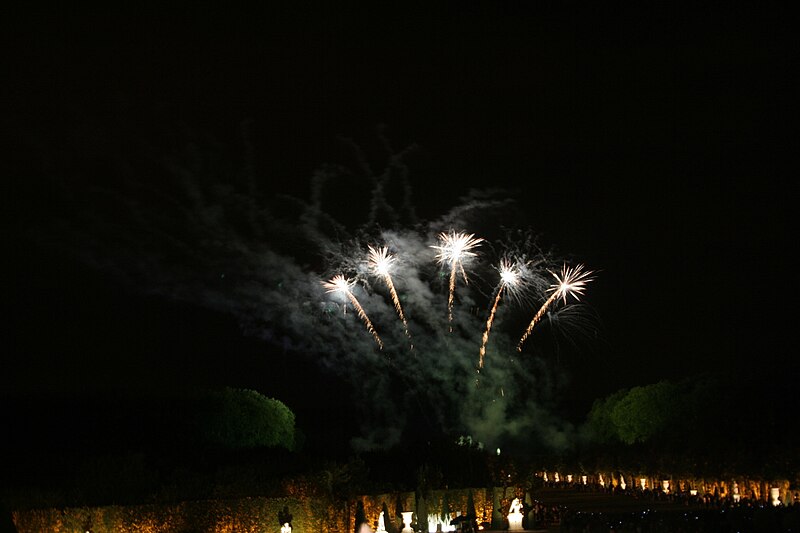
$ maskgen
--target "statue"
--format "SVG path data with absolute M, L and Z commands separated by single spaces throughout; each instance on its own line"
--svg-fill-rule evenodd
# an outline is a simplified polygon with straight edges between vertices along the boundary
M 378 523 L 378 527 L 377 528 L 376 533 L 386 533 L 384 513 L 384 511 L 381 511 L 379 515 Z
M 403 512 L 401 513 L 404 526 L 400 533 L 413 533 L 413 530 L 411 526 L 411 523 L 413 519 L 413 512 Z
M 293 516 L 288 510 L 288 506 L 284 506 L 284 507 L 278 514 L 278 519 L 281 526 L 281 533 L 292 533 L 292 528 L 291 523 Z
M 509 511 L 508 517 L 509 525 L 509 531 L 523 531 L 522 524 L 523 515 L 522 514 L 522 506 L 521 502 L 519 498 L 513 498 Z

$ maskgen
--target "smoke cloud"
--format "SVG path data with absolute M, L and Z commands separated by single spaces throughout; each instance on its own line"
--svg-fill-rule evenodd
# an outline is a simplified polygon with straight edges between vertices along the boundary
M 411 201 L 406 169 L 400 156 L 391 156 L 383 173 L 376 177 L 365 166 L 360 186 L 367 189 L 368 204 L 356 206 L 339 184 L 343 169 L 326 166 L 310 177 L 310 198 L 274 195 L 262 190 L 250 164 L 239 170 L 214 158 L 211 148 L 190 144 L 179 153 L 149 163 L 159 171 L 150 176 L 134 163 L 122 161 L 124 179 L 101 181 L 80 190 L 64 188 L 64 198 L 84 207 L 59 217 L 57 244 L 105 273 L 120 277 L 148 292 L 195 303 L 238 317 L 243 332 L 289 352 L 352 386 L 361 429 L 351 446 L 363 450 L 394 446 L 407 438 L 428 434 L 468 435 L 490 447 L 540 446 L 561 450 L 574 440 L 575 428 L 555 414 L 552 404 L 567 378 L 551 363 L 555 334 L 544 341 L 534 334 L 522 354 L 514 348 L 526 324 L 546 298 L 552 278 L 547 270 L 560 268 L 561 260 L 540 249 L 533 231 L 503 224 L 514 220 L 515 204 L 504 191 L 473 191 L 433 221 L 418 221 Z M 468 282 L 458 275 L 452 325 L 447 314 L 449 269 L 435 260 L 438 233 L 460 230 L 487 239 L 464 267 Z M 488 343 L 484 367 L 478 372 L 478 353 L 487 316 L 500 279 L 496 267 L 501 257 L 511 257 L 525 265 L 526 290 L 502 300 Z M 410 342 L 383 280 L 369 273 L 367 246 L 386 246 L 395 259 L 391 275 L 408 323 Z M 386 346 L 381 351 L 346 297 L 325 291 L 321 283 L 340 273 L 353 281 L 352 290 Z M 562 326 L 577 325 L 575 336 L 568 335 L 559 342 L 578 342 L 590 319 L 575 306 L 558 307 L 545 322 Z M 330 213 L 344 206 L 357 224 L 340 222 Z

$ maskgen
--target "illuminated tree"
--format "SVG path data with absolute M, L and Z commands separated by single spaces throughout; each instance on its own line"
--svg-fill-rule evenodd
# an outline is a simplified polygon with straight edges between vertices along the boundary
M 668 382 L 664 381 L 655 384 L 641 387 L 635 387 L 616 403 L 610 413 L 610 419 L 616 429 L 618 438 L 624 443 L 629 444 L 648 441 L 656 435 L 664 431 L 672 419 L 675 411 L 673 407 L 675 386 Z
M 628 389 L 622 389 L 603 399 L 595 400 L 587 417 L 588 427 L 594 440 L 601 443 L 611 443 L 619 440 L 619 435 L 616 426 L 612 420 L 611 413 L 617 405 L 628 393 Z

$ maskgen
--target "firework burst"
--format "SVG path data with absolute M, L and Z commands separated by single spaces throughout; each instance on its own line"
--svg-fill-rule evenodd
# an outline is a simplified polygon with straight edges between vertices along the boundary
M 361 305 L 351 290 L 352 282 L 340 274 L 335 276 L 330 280 L 322 283 L 328 293 L 339 292 L 347 296 L 353 306 L 364 323 L 367 329 L 372 335 L 381 350 L 383 349 L 383 343 Z
M 573 295 L 577 300 L 583 293 L 587 283 L 593 279 L 590 277 L 593 271 L 584 271 L 584 265 L 580 264 L 573 268 L 563 265 L 560 276 L 552 272 L 551 273 L 558 283 L 551 285 L 547 292 L 552 291 L 552 293 L 540 308 L 531 321 L 517 346 L 517 350 L 521 351 L 523 344 L 534 328 L 544 315 L 550 305 L 559 298 L 563 299 L 564 304 L 566 304 L 568 295 Z
M 407 321 L 394 285 L 391 275 L 391 268 L 396 258 L 389 254 L 387 247 L 374 248 L 369 245 L 368 259 L 370 270 L 376 275 L 382 277 L 388 288 L 397 313 L 403 324 L 406 336 L 411 339 Z M 413 349 L 413 343 L 410 348 Z
M 483 368 L 486 347 L 496 312 L 505 288 L 511 291 L 519 290 L 523 280 L 521 270 L 518 264 L 509 260 L 504 258 L 502 259 L 498 268 L 500 275 L 500 282 L 497 289 L 497 293 L 486 324 L 479 353 L 479 368 Z
M 464 258 L 472 257 L 478 255 L 473 250 L 483 242 L 483 238 L 477 238 L 472 234 L 461 233 L 452 231 L 445 233 L 445 232 L 440 233 L 439 238 L 440 245 L 431 247 L 437 250 L 436 260 L 441 264 L 450 266 L 450 272 L 448 306 L 448 321 L 451 322 L 453 317 L 452 312 L 456 282 L 457 272 L 460 271 L 466 284 L 468 281 L 463 265 Z

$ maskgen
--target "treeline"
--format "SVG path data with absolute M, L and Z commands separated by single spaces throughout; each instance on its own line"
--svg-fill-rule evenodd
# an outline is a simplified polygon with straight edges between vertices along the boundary
M 647 471 L 659 470 L 674 475 L 750 475 L 769 478 L 797 479 L 800 474 L 800 442 L 797 438 L 793 387 L 788 384 L 795 378 L 779 374 L 780 368 L 773 372 L 719 373 L 622 389 L 602 399 L 596 400 L 587 416 L 584 434 L 575 458 L 601 469 L 642 467 Z
M 296 430 L 294 413 L 280 401 L 246 389 L 223 388 L 170 395 L 149 396 L 95 393 L 84 396 L 15 398 L 0 415 L 4 429 L 3 482 L 3 500 L 24 500 L 24 506 L 86 504 L 122 504 L 201 497 L 225 490 L 222 486 L 232 484 L 238 475 L 262 480 L 261 492 L 268 490 L 266 485 L 292 469 L 293 450 L 302 446 L 302 433 Z

